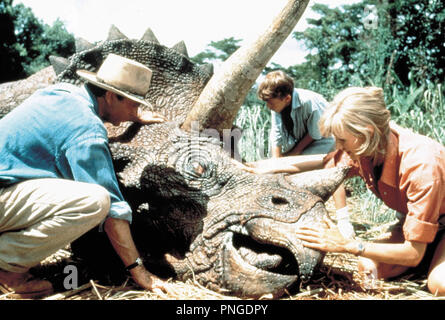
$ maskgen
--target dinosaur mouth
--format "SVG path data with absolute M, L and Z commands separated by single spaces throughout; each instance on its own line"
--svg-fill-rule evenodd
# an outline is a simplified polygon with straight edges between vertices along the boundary
M 244 232 L 237 232 L 233 230 L 226 233 L 221 247 L 221 254 L 220 265 L 222 268 L 221 279 L 224 284 L 225 289 L 239 295 L 256 298 L 260 298 L 267 294 L 272 294 L 273 298 L 278 297 L 284 294 L 286 290 L 296 284 L 299 278 L 299 265 L 292 252 L 284 247 L 261 242 L 254 239 Z
M 234 233 L 232 241 L 233 241 L 233 247 L 244 261 L 246 263 L 256 268 L 279 275 L 299 276 L 299 265 L 293 253 L 286 248 L 270 244 L 261 243 L 248 236 L 242 234 Z
M 317 266 L 323 259 L 323 253 L 304 247 L 301 241 L 296 237 L 295 230 L 302 225 L 309 225 L 316 226 L 320 225 L 321 217 L 327 212 L 322 204 L 317 204 L 303 216 L 295 222 L 282 222 L 263 216 L 249 219 L 242 224 L 232 225 L 224 238 L 222 248 L 222 255 L 225 285 L 233 291 L 238 291 L 244 295 L 260 297 L 266 293 L 270 293 L 277 297 L 300 283 L 309 280 Z

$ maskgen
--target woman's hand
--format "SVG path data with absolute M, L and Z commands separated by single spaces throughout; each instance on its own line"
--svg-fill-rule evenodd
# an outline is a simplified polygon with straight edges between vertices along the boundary
M 355 240 L 345 239 L 340 232 L 334 222 L 332 222 L 329 218 L 325 217 L 323 220 L 325 224 L 325 228 L 313 228 L 305 226 L 299 228 L 296 232 L 297 237 L 302 241 L 304 246 L 310 248 L 326 252 L 347 252 L 348 243 Z

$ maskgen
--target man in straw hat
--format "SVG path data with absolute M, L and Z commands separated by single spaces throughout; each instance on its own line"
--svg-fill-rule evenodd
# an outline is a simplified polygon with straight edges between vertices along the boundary
M 53 290 L 50 282 L 34 278 L 28 270 L 47 257 L 101 223 L 113 246 L 137 284 L 146 289 L 156 291 L 167 289 L 165 282 L 148 272 L 141 262 L 129 228 L 132 218 L 132 211 L 119 190 L 108 146 L 107 133 L 103 121 L 108 121 L 115 125 L 125 121 L 131 121 L 147 124 L 165 121 L 163 117 L 151 112 L 141 112 L 140 104 L 148 105 L 143 99 L 149 88 L 152 74 L 147 66 L 111 53 L 105 60 L 96 74 L 86 71 L 78 71 L 79 76 L 87 80 L 87 84 L 81 88 L 65 83 L 54 85 L 36 92 L 15 109 L 0 120 L 0 291 L 16 298 L 36 298 L 50 294 Z

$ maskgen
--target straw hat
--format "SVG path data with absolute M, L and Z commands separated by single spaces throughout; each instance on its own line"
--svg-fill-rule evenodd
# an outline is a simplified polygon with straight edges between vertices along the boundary
M 77 73 L 80 77 L 97 86 L 113 92 L 137 102 L 149 106 L 151 105 L 143 100 L 151 84 L 152 71 L 149 68 L 142 64 L 133 60 L 111 53 L 106 58 L 100 67 L 97 73 L 95 73 L 85 70 L 78 70 Z

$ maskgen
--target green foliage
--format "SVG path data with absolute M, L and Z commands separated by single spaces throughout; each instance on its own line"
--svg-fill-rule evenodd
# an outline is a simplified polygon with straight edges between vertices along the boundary
M 409 85 L 413 80 L 418 84 L 425 84 L 431 82 L 443 81 L 444 76 L 445 54 L 445 39 L 443 31 L 445 20 L 445 3 L 441 0 L 398 0 L 396 1 L 391 1 L 382 9 L 386 9 L 390 16 L 388 25 L 395 43 L 397 52 L 397 58 L 394 65 L 394 72 L 404 85 Z
M 63 24 L 60 20 L 56 20 L 52 26 L 44 25 L 42 34 L 36 40 L 29 50 L 25 60 L 24 70 L 28 74 L 32 74 L 49 65 L 48 59 L 50 55 L 54 55 L 67 57 L 73 54 L 75 50 L 75 45 L 74 36 L 68 33 Z
M 247 105 L 243 105 L 240 109 L 234 123 L 237 127 L 242 128 L 243 133 L 238 146 L 240 153 L 242 159 L 248 162 L 252 162 L 257 160 L 264 159 L 269 157 L 269 151 L 268 138 L 271 125 L 270 112 L 263 102 L 263 104 Z
M 385 88 L 397 85 L 402 91 L 404 86 L 410 86 L 412 82 L 419 86 L 443 81 L 445 60 L 443 27 L 445 20 L 445 6 L 441 0 L 395 0 L 391 1 L 363 0 L 362 2 L 330 9 L 327 5 L 315 4 L 311 9 L 319 15 L 319 19 L 307 19 L 311 27 L 302 32 L 296 32 L 292 35 L 298 42 L 303 42 L 309 52 L 304 63 L 286 68 L 273 63 L 271 68 L 264 69 L 266 73 L 273 69 L 283 69 L 295 79 L 297 86 L 313 90 L 322 94 L 329 100 L 341 89 L 350 86 L 361 86 L 372 85 Z
M 1 28 L 0 37 L 0 83 L 22 77 L 24 74 L 21 66 L 22 58 L 20 48 L 17 44 L 16 36 L 14 30 L 14 20 L 12 4 L 12 0 L 2 0 L 0 3 L 0 30 Z
M 214 62 L 215 60 L 224 61 L 240 47 L 238 43 L 242 41 L 242 40 L 231 37 L 218 41 L 213 41 L 209 44 L 207 49 L 203 52 L 202 52 L 191 58 L 192 61 L 198 64 L 202 64 Z
M 445 94 L 443 85 L 439 84 L 435 85 L 430 85 L 426 90 L 423 86 L 417 87 L 413 83 L 405 93 L 401 92 L 394 85 L 389 101 L 388 108 L 391 112 L 395 122 L 404 127 L 409 128 L 418 133 L 428 136 L 437 141 L 445 145 L 445 103 L 444 98 Z
M 0 4 L 0 17 L 2 32 L 0 36 L 1 40 L 0 52 L 2 72 L 0 78 L 0 82 L 16 80 L 28 76 L 49 65 L 48 58 L 51 55 L 55 55 L 67 57 L 73 54 L 75 50 L 75 44 L 74 36 L 67 32 L 63 23 L 59 19 L 51 26 L 45 24 L 34 15 L 31 9 L 26 7 L 22 3 L 13 7 L 13 0 L 3 0 Z
M 356 205 L 354 214 L 355 220 L 364 221 L 373 225 L 377 225 L 386 223 L 394 221 L 398 218 L 397 212 L 389 208 L 378 198 L 369 190 L 365 190 L 364 192 L 360 194 L 359 199 Z
M 311 8 L 321 17 L 317 19 L 308 19 L 308 23 L 313 26 L 302 32 L 296 32 L 292 35 L 298 41 L 303 41 L 310 52 L 306 57 L 306 62 L 292 70 L 298 86 L 316 91 L 324 95 L 327 99 L 331 99 L 335 93 L 348 86 L 355 85 L 360 86 L 372 83 L 381 87 L 385 80 L 384 75 L 388 72 L 387 67 L 394 49 L 393 44 L 390 40 L 390 35 L 379 18 L 377 26 L 371 25 L 366 21 L 370 16 L 376 18 L 367 6 L 375 1 L 364 0 L 363 2 L 332 9 L 325 5 L 316 4 Z
M 217 41 L 212 41 L 204 51 L 191 58 L 192 61 L 200 65 L 208 63 L 222 62 L 228 59 L 240 46 L 239 43 L 243 40 L 239 39 L 235 39 L 232 37 Z M 254 106 L 262 102 L 257 98 L 255 85 L 248 93 L 244 102 L 244 105 L 249 106 Z

